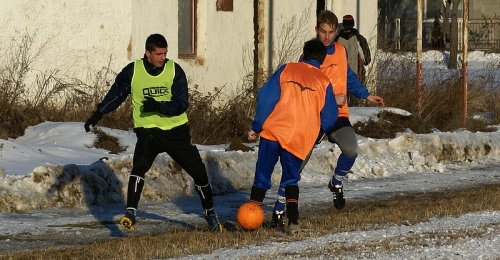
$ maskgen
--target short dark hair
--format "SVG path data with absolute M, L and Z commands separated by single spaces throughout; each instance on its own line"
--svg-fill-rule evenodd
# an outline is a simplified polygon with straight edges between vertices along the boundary
M 315 38 L 304 43 L 303 52 L 303 60 L 312 60 L 312 59 L 316 60 L 321 64 L 322 64 L 327 54 L 326 48 L 322 42 Z
M 169 46 L 168 45 L 167 41 L 163 35 L 159 34 L 152 34 L 146 39 L 145 48 L 148 51 L 154 51 L 156 47 L 157 48 L 166 48 Z
M 328 10 L 323 10 L 318 14 L 317 18 L 316 27 L 319 28 L 323 23 L 327 24 L 331 27 L 334 28 L 338 28 L 338 24 L 339 24 L 338 18 L 332 11 Z

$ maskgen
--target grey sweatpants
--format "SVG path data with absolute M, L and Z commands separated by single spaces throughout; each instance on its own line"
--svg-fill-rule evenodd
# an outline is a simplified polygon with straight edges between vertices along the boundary
M 358 146 L 356 136 L 354 130 L 352 126 L 345 126 L 333 132 L 328 135 L 328 140 L 333 143 L 336 143 L 339 147 L 344 155 L 350 158 L 356 158 L 358 153 Z M 299 170 L 301 172 L 309 160 L 311 155 L 314 147 L 307 156 L 303 162 Z M 350 171 L 350 166 L 349 169 Z

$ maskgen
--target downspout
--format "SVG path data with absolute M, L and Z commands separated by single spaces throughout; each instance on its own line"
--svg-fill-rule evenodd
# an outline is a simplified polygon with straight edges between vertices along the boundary
M 355 16 L 356 21 L 355 25 L 356 23 L 356 27 L 359 31 L 360 27 L 360 19 L 361 15 L 360 10 L 360 0 L 357 0 L 356 9 L 356 16 Z
M 462 28 L 463 32 L 462 47 L 463 54 L 462 65 L 462 127 L 466 127 L 467 124 L 468 114 L 467 102 L 468 98 L 468 89 L 467 85 L 468 79 L 468 26 L 468 20 L 469 20 L 468 16 L 469 0 L 463 0 L 463 24 Z
M 422 56 L 422 0 L 417 0 L 417 35 L 416 40 L 417 50 L 416 73 L 416 105 L 417 117 L 421 119 L 421 108 L 422 110 L 421 101 L 421 96 L 422 66 L 422 62 L 421 64 Z

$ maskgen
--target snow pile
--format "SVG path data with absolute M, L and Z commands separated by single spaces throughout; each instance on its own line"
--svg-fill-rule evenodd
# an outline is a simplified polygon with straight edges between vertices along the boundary
M 122 203 L 125 198 L 128 176 L 132 167 L 132 155 L 128 149 L 125 155 L 108 155 L 110 159 L 96 159 L 84 158 L 89 164 L 63 164 L 39 166 L 24 176 L 13 174 L 0 179 L 0 211 L 11 212 L 51 207 L 72 207 L 104 205 Z M 388 177 L 393 170 L 403 174 L 411 172 L 443 172 L 446 164 L 460 162 L 477 162 L 497 159 L 500 152 L 500 132 L 484 133 L 462 132 L 425 134 L 403 133 L 393 139 L 375 139 L 359 137 L 360 154 L 348 179 Z M 245 144 L 254 151 L 225 151 L 225 147 L 215 146 L 200 146 L 201 154 L 206 165 L 215 194 L 223 194 L 238 190 L 248 190 L 252 184 L 258 147 L 257 143 Z M 168 201 L 185 195 L 194 194 L 192 179 L 166 154 L 160 154 L 151 169 L 146 175 L 146 182 L 141 201 Z M 67 142 L 75 152 L 78 146 L 90 154 L 99 149 L 89 148 L 89 139 L 95 138 L 94 134 L 88 133 L 85 138 L 69 140 L 63 133 L 77 133 L 82 131 L 80 123 L 59 123 L 47 122 L 28 130 L 28 136 L 34 136 L 39 140 L 45 140 L 44 152 L 49 158 L 60 157 L 68 151 L 58 154 L 47 147 L 46 142 L 56 142 L 59 150 Z M 323 141 L 315 149 L 308 164 L 304 170 L 301 183 L 315 182 L 322 176 L 330 176 L 336 164 L 336 159 L 341 153 L 340 149 L 327 141 Z M 15 140 L 7 143 L 10 152 L 18 149 L 20 155 L 27 154 L 28 147 L 36 147 L 36 144 L 30 144 L 26 147 L 17 145 Z M 118 137 L 129 136 L 128 132 L 102 128 L 109 133 L 119 132 Z M 273 174 L 273 187 L 279 183 L 280 174 Z M 130 147 L 134 147 L 134 138 L 122 139 Z M 281 173 L 281 166 L 277 164 L 274 172 Z M 64 129 L 64 131 L 47 131 L 47 127 L 54 129 Z M 44 157 L 43 153 L 36 156 Z

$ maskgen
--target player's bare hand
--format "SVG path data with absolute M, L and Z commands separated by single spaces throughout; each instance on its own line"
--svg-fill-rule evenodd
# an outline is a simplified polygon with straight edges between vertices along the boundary
M 373 103 L 375 103 L 381 105 L 383 108 L 384 106 L 384 99 L 381 97 L 373 95 L 370 95 L 365 99 Z
M 252 130 L 249 130 L 247 133 L 248 139 L 249 141 L 253 141 L 257 139 L 258 135 L 257 133 Z
M 347 96 L 344 94 L 336 94 L 335 96 L 336 102 L 338 106 L 344 106 L 347 102 Z

